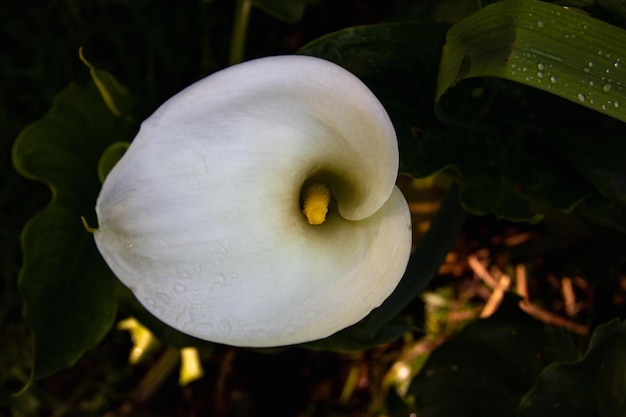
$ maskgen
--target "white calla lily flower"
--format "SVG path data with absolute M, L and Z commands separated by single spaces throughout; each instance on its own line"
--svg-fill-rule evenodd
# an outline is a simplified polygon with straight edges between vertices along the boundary
M 407 203 L 395 184 L 399 160 L 395 129 L 381 104 L 363 83 L 341 67 L 321 59 L 299 55 L 257 59 L 221 71 L 197 82 L 170 99 L 147 119 L 126 153 L 105 179 L 96 207 L 100 227 L 95 233 L 95 242 L 109 267 L 151 313 L 172 327 L 202 339 L 236 346 L 263 347 L 295 344 L 323 338 L 359 321 L 388 297 L 404 274 L 411 248 L 411 224 Z

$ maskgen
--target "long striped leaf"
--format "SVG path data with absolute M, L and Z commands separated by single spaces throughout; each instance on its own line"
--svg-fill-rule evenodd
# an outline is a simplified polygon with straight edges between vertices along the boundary
M 448 89 L 464 79 L 475 77 L 496 77 L 514 81 L 538 88 L 608 115 L 622 121 L 626 121 L 626 31 L 590 16 L 581 11 L 535 0 L 506 0 L 486 7 L 453 26 L 448 33 L 442 56 L 436 96 L 438 100 Z

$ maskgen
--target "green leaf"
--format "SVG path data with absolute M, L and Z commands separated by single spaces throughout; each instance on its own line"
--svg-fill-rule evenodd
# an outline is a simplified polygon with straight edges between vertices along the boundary
M 582 219 L 598 228 L 603 228 L 626 235 L 626 224 L 624 215 L 626 211 L 626 166 L 623 162 L 623 155 L 626 155 L 626 143 L 623 139 L 626 134 L 626 124 L 608 118 L 602 121 L 593 124 L 594 128 L 593 133 L 582 126 L 575 130 L 558 127 L 543 127 L 544 135 L 547 143 L 556 148 L 569 159 L 578 172 L 591 187 L 593 192 L 577 207 L 576 212 Z M 589 122 L 589 118 L 584 119 Z
M 531 388 L 535 378 L 546 365 L 558 359 L 572 359 L 575 353 L 572 339 L 567 333 L 547 327 L 524 313 L 517 307 L 517 297 L 508 294 L 497 312 L 487 319 L 482 319 L 468 325 L 456 335 L 436 349 L 427 360 L 422 369 L 412 382 L 408 392 L 420 417 L 472 416 L 491 417 L 515 417 L 518 403 L 524 394 Z
M 119 83 L 111 73 L 94 67 L 83 55 L 83 47 L 79 48 L 79 58 L 89 69 L 92 78 L 109 110 L 116 116 L 121 117 L 125 117 L 129 121 L 133 120 L 130 116 L 132 105 L 132 98 L 127 88 Z
M 518 417 L 545 417 L 558 415 L 572 417 L 617 417 L 626 415 L 626 322 L 616 319 L 597 328 L 592 337 L 588 351 L 582 359 L 571 364 L 557 363 L 546 368 L 540 375 L 533 389 L 524 397 L 519 407 Z
M 94 347 L 110 329 L 116 314 L 115 292 L 116 281 L 93 247 L 92 237 L 82 226 L 74 211 L 53 205 L 33 218 L 23 230 L 22 246 L 24 254 L 24 265 L 20 275 L 19 286 L 24 302 L 24 318 L 33 333 L 34 348 L 33 379 L 40 379 L 72 365 L 87 351 Z
M 623 160 L 626 153 L 626 141 L 623 135 L 626 134 L 626 129 L 613 129 L 600 136 L 591 136 L 586 132 L 570 132 L 566 135 L 557 133 L 553 131 L 549 134 L 550 141 L 558 145 L 559 149 L 567 155 L 573 162 L 580 173 L 586 177 L 601 195 L 626 204 L 626 165 Z
M 395 341 L 411 330 L 410 326 L 406 321 L 399 318 L 393 318 L 392 320 L 379 325 L 374 333 L 366 329 L 370 320 L 367 319 L 323 339 L 303 344 L 301 346 L 309 349 L 318 350 L 340 352 L 346 352 L 361 351 Z
M 626 205 L 617 201 L 598 196 L 594 196 L 586 200 L 578 208 L 576 212 L 582 220 L 591 225 L 599 231 L 603 231 L 611 233 L 617 232 L 622 239 L 626 234 Z M 615 263 L 619 258 L 614 258 Z
M 114 166 L 121 158 L 124 154 L 130 145 L 130 142 L 124 142 L 116 142 L 107 147 L 99 160 L 98 165 L 98 175 L 100 182 L 104 182 L 104 180 L 110 171 Z
M 13 150 L 13 165 L 22 176 L 46 183 L 52 192 L 50 205 L 28 222 L 22 233 L 23 264 L 18 285 L 24 300 L 24 317 L 33 332 L 34 350 L 33 379 L 43 378 L 76 362 L 84 352 L 96 345 L 111 327 L 116 312 L 115 293 L 117 282 L 97 252 L 92 236 L 81 225 L 81 216 L 93 217 L 93 209 L 100 185 L 97 173 L 98 160 L 104 149 L 113 141 L 128 132 L 128 126 L 108 110 L 94 85 L 86 88 L 72 83 L 57 96 L 50 112 L 41 119 L 23 130 L 15 142 Z
M 623 61 L 626 56 L 626 31 L 573 9 L 534 0 L 506 0 L 488 6 L 453 26 L 447 34 L 447 42 L 442 53 L 439 78 L 437 88 L 437 101 L 450 88 L 462 80 L 475 77 L 498 77 L 522 83 L 548 92 L 622 121 L 626 121 L 626 65 Z
M 616 19 L 621 23 L 620 26 L 624 27 L 626 24 L 626 4 L 621 0 L 596 0 L 595 3 L 607 13 L 612 19 Z
M 307 3 L 311 3 L 311 0 L 251 0 L 251 3 L 255 6 L 261 9 L 273 17 L 284 22 L 294 24 L 300 21 L 305 11 Z

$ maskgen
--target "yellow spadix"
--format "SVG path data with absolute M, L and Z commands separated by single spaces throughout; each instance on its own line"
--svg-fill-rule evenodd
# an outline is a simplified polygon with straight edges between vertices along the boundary
M 318 225 L 324 222 L 327 214 L 330 201 L 330 191 L 326 185 L 317 183 L 315 183 L 305 187 L 304 194 L 303 209 L 303 213 L 306 217 L 309 223 L 313 225 Z

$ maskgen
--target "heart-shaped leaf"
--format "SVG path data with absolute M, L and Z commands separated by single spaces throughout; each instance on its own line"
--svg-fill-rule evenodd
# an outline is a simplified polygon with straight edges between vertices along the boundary
M 557 363 L 546 368 L 540 375 L 533 389 L 524 398 L 520 404 L 518 417 L 546 417 L 550 416 L 587 417 L 591 416 L 614 417 L 626 415 L 626 322 L 616 319 L 597 328 L 592 337 L 588 351 L 582 359 L 572 363 Z
M 72 83 L 57 96 L 50 112 L 41 119 L 22 131 L 14 144 L 13 161 L 15 167 L 23 176 L 46 183 L 52 192 L 51 204 L 27 223 L 22 234 L 23 264 L 19 279 L 19 286 L 24 302 L 24 317 L 33 332 L 34 346 L 34 361 L 32 375 L 35 379 L 47 376 L 76 362 L 84 352 L 96 345 L 111 327 L 116 313 L 115 293 L 117 282 L 97 251 L 92 237 L 81 224 L 81 215 L 93 220 L 93 206 L 100 186 L 97 169 L 100 156 L 109 143 L 124 137 L 129 125 L 110 112 L 95 86 L 82 87 Z

